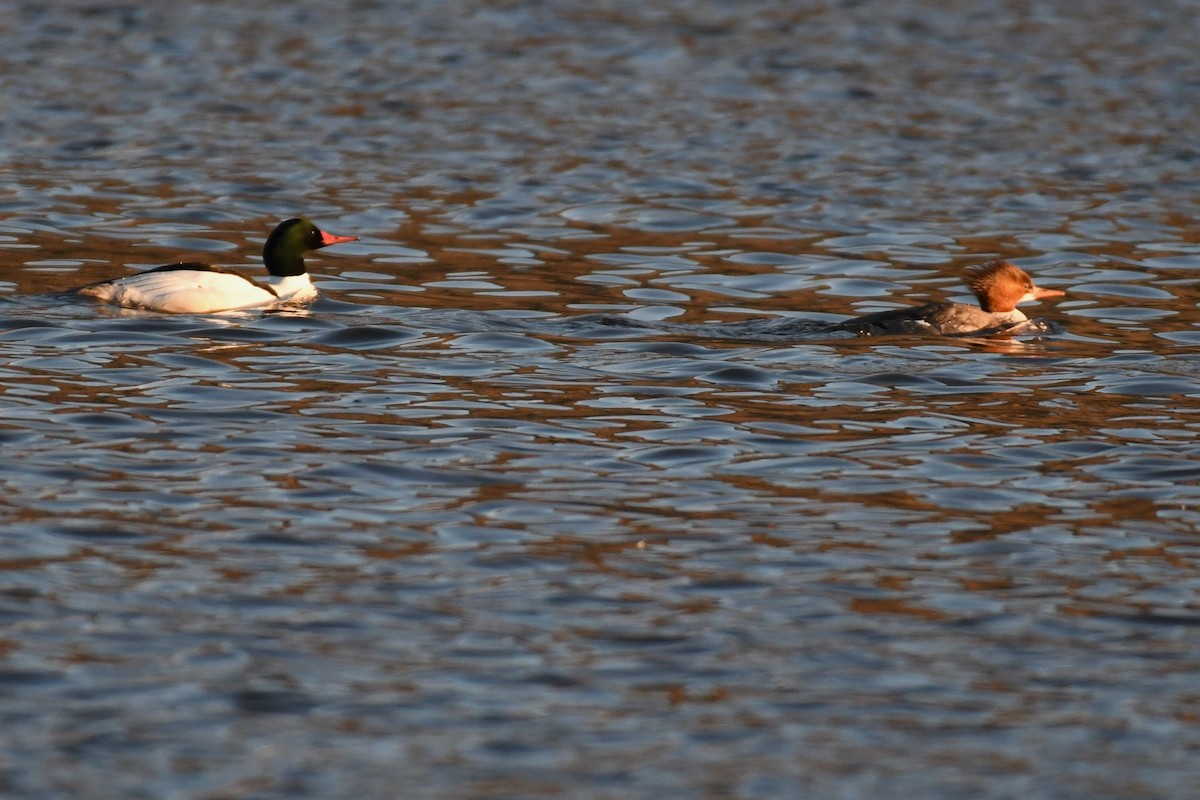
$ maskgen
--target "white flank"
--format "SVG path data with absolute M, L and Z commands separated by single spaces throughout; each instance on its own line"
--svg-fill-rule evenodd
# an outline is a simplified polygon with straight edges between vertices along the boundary
M 266 307 L 282 301 L 305 302 L 316 297 L 316 292 L 307 275 L 271 279 L 280 296 L 244 277 L 232 273 L 198 270 L 166 270 L 145 272 L 82 289 L 81 294 L 126 307 L 176 313 L 206 313 Z

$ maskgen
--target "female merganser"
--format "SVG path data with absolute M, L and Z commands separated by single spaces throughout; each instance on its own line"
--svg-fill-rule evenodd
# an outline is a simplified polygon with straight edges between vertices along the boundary
M 271 306 L 283 303 L 304 303 L 316 299 L 317 293 L 304 266 L 303 255 L 305 251 L 354 240 L 354 236 L 337 236 L 323 232 L 307 219 L 294 218 L 280 223 L 269 236 L 263 249 L 263 261 L 271 276 L 264 287 L 242 274 L 195 262 L 176 263 L 125 277 L 84 286 L 76 291 L 80 295 L 131 308 L 180 313 L 209 313 Z
M 834 325 L 837 329 L 851 331 L 864 336 L 885 333 L 937 333 L 942 335 L 993 333 L 1027 321 L 1028 317 L 1015 306 L 1020 303 L 1048 297 L 1063 296 L 1063 291 L 1037 287 L 1026 272 L 1010 262 L 997 260 L 969 267 L 965 270 L 967 285 L 979 300 L 979 307 L 960 303 L 936 302 L 917 307 L 892 310 L 859 317 Z

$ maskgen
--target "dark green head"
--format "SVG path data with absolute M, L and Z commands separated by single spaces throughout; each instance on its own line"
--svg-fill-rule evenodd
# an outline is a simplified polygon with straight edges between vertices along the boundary
M 303 260 L 304 251 L 316 249 L 341 242 L 352 241 L 357 237 L 337 236 L 323 232 L 310 221 L 302 218 L 293 218 L 280 223 L 272 232 L 266 241 L 263 252 L 263 261 L 270 274 L 281 277 L 303 275 L 306 271 Z

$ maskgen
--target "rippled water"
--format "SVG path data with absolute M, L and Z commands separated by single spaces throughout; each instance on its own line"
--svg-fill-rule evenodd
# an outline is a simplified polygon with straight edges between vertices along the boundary
M 0 794 L 17 797 L 1180 798 L 1199 786 L 1200 374 L 1197 19 L 1190 4 L 898 2 L 299 2 L 126 5 L 0 3 L 6 85 L 0 177 L 0 482 Z M 323 296 L 305 313 L 170 316 L 92 305 L 60 294 L 81 284 L 186 256 L 257 270 L 262 240 L 276 220 L 299 214 L 360 239 L 309 260 Z M 1009 257 L 1067 297 L 1030 307 L 1044 334 L 986 339 L 830 336 L 819 323 L 934 298 L 963 298 L 962 266 Z

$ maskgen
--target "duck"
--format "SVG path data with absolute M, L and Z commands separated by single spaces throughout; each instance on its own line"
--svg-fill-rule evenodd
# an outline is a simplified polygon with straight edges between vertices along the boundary
M 358 237 L 334 235 L 324 232 L 306 218 L 292 218 L 279 223 L 267 238 L 263 251 L 263 262 L 270 276 L 265 285 L 237 272 L 196 262 L 178 262 L 124 277 L 94 283 L 75 289 L 77 295 L 128 308 L 173 313 L 207 313 L 277 307 L 283 304 L 304 304 L 316 299 L 317 292 L 305 267 L 303 254 L 308 251 L 354 240 Z
M 921 306 L 885 311 L 859 317 L 835 324 L 835 328 L 863 335 L 875 335 L 893 333 L 934 333 L 942 335 L 963 335 L 993 333 L 1013 328 L 1029 319 L 1017 306 L 1018 304 L 1065 295 L 1063 291 L 1038 287 L 1026 271 L 1008 261 L 994 260 L 965 268 L 965 283 L 978 300 L 978 306 L 961 303 L 935 302 Z

